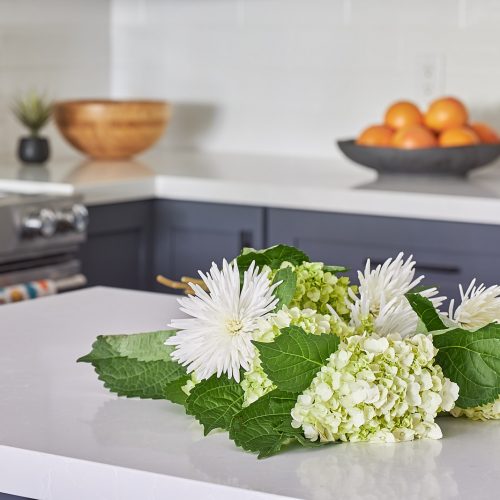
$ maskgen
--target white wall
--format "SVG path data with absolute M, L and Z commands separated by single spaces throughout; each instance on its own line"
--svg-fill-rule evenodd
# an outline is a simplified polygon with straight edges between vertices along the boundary
M 175 105 L 175 116 L 162 147 L 194 147 L 215 150 L 246 151 L 325 156 L 336 155 L 332 139 L 353 135 L 367 123 L 377 121 L 388 103 L 399 98 L 412 98 L 422 103 L 437 94 L 452 93 L 465 99 L 478 117 L 487 117 L 500 127 L 500 2 L 492 0 L 266 0 L 112 0 L 112 57 L 111 90 L 116 97 L 146 96 L 170 99 Z
M 110 51 L 110 0 L 0 0 L 0 155 L 10 157 L 14 155 L 18 138 L 24 131 L 9 112 L 13 97 L 31 89 L 42 91 L 54 99 L 109 95 Z M 63 156 L 72 151 L 63 141 L 51 124 L 46 131 L 52 140 L 53 150 L 56 156 Z
M 166 98 L 175 104 L 175 116 L 160 147 L 324 156 L 335 156 L 334 138 L 355 135 L 364 125 L 379 120 L 386 105 L 396 98 L 411 98 L 423 103 L 436 94 L 452 93 L 464 98 L 477 117 L 485 117 L 500 127 L 500 0 L 283 0 L 0 0 L 0 154 L 13 154 L 18 136 L 23 132 L 9 112 L 9 105 L 15 93 L 32 88 L 45 90 L 55 98 L 105 96 Z M 50 127 L 56 157 L 71 151 Z

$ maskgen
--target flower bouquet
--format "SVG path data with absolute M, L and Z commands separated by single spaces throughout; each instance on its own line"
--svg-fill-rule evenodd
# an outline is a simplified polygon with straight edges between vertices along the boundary
M 189 284 L 191 295 L 178 299 L 184 318 L 171 320 L 170 330 L 136 334 L 98 336 L 90 353 L 78 360 L 91 363 L 107 389 L 121 396 L 168 400 L 181 405 L 202 424 L 205 434 L 217 429 L 226 430 L 237 445 L 264 458 L 276 453 L 294 443 L 308 448 L 345 441 L 396 442 L 424 438 L 438 439 L 443 436 L 435 418 L 444 412 L 480 420 L 500 418 L 500 286 L 475 286 L 474 280 L 465 291 L 460 286 L 461 304 L 450 303 L 447 313 L 440 310 L 445 298 L 434 288 L 423 288 L 411 256 L 404 261 L 403 253 L 372 269 L 369 260 L 364 270 L 358 272 L 359 286 L 351 286 L 345 268 L 311 261 L 305 253 L 293 247 L 279 245 L 263 250 L 245 249 L 234 261 L 212 266 L 211 270 Z

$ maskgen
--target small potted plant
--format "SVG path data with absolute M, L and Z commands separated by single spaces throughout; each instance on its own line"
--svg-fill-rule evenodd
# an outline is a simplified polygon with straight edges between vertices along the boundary
M 31 92 L 25 96 L 16 100 L 13 106 L 13 112 L 20 122 L 30 131 L 30 135 L 26 137 L 21 137 L 18 146 L 18 156 L 20 160 L 26 163 L 44 163 L 49 158 L 50 152 L 49 143 L 47 138 L 39 136 L 39 132 L 47 123 L 50 119 L 52 112 L 52 103 L 48 101 L 45 97 L 35 92 Z

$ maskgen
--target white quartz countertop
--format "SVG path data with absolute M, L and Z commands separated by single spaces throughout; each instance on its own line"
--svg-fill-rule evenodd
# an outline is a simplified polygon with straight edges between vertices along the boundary
M 95 337 L 102 333 L 128 333 L 161 329 L 178 313 L 174 296 L 104 288 L 94 288 L 0 308 L 0 491 L 42 500 L 123 500 L 179 498 L 220 500 L 294 498 L 317 500 L 337 499 L 451 499 L 456 498 L 497 499 L 500 486 L 500 422 L 481 423 L 448 417 L 439 419 L 445 437 L 439 441 L 428 440 L 396 444 L 341 444 L 316 450 L 295 449 L 262 461 L 236 447 L 223 432 L 203 437 L 201 428 L 193 418 L 185 415 L 182 408 L 168 402 L 118 398 L 104 389 L 90 365 L 74 362 L 78 357 L 88 352 Z
M 347 213 L 493 224 L 500 224 L 500 169 L 499 165 L 481 169 L 467 179 L 403 176 L 377 178 L 376 171 L 355 165 L 347 160 L 316 158 L 267 156 L 200 152 L 156 152 L 137 160 L 109 162 L 72 159 L 56 161 L 45 166 L 21 166 L 10 160 L 0 161 L 0 191 L 41 192 L 66 194 L 81 193 L 87 204 L 102 204 L 156 198 Z

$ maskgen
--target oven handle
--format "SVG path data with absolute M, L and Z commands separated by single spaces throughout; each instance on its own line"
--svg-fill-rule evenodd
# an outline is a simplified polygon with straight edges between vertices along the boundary
M 54 281 L 57 292 L 61 292 L 74 289 L 79 288 L 86 286 L 87 282 L 87 278 L 82 274 L 76 274 L 66 278 L 62 278 Z

